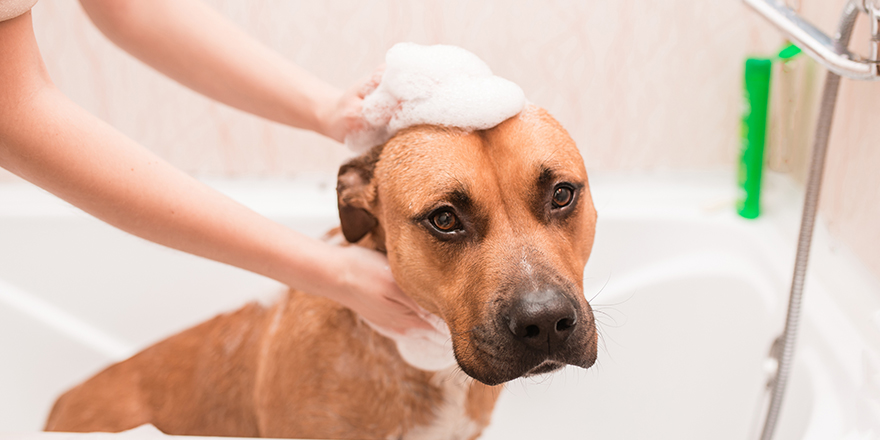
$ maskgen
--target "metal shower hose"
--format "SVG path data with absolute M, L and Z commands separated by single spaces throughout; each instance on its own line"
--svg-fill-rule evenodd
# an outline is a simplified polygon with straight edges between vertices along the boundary
M 778 341 L 781 348 L 778 352 L 778 367 L 771 385 L 771 398 L 761 434 L 761 440 L 771 440 L 776 426 L 786 385 L 791 371 L 801 307 L 804 282 L 820 193 L 827 148 L 840 79 L 838 74 L 828 71 L 825 81 L 815 135 L 802 215 L 789 302 L 784 330 Z M 846 50 L 859 11 L 850 2 L 841 17 L 834 43 L 837 49 Z

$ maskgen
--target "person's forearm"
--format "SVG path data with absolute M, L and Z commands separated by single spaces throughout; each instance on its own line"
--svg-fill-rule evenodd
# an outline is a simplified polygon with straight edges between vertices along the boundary
M 322 258 L 326 245 L 296 233 L 253 212 L 176 169 L 71 103 L 60 93 L 47 88 L 35 94 L 27 101 L 27 111 L 18 115 L 16 129 L 5 132 L 0 142 L 0 165 L 62 198 L 109 224 L 156 243 L 253 271 L 301 289 L 317 293 L 328 286 L 319 286 L 319 281 L 331 278 L 315 276 L 327 268 L 329 258 Z
M 328 292 L 326 283 L 335 279 L 328 271 L 334 262 L 329 246 L 301 235 L 260 216 L 178 170 L 71 102 L 53 86 L 40 57 L 32 29 L 29 12 L 21 17 L 0 23 L 0 84 L 0 166 L 42 187 L 101 219 L 128 232 L 161 244 L 256 272 L 290 285 L 320 294 Z
M 30 11 L 20 16 L 0 23 L 0 109 L 0 165 L 118 228 L 154 242 L 261 274 L 303 291 L 335 300 L 375 323 L 381 323 L 394 332 L 403 332 L 413 328 L 433 328 L 422 317 L 424 311 L 396 285 L 383 255 L 356 247 L 335 247 L 307 237 L 269 220 L 215 191 L 175 168 L 74 104 L 54 87 L 45 69 L 34 37 Z
M 332 111 L 342 92 L 317 78 L 267 48 L 240 30 L 214 10 L 196 0 L 81 0 L 82 5 L 96 26 L 115 43 L 142 61 L 186 86 L 211 98 L 237 108 L 280 123 L 315 131 L 331 137 L 339 137 L 334 133 L 328 133 L 326 115 Z

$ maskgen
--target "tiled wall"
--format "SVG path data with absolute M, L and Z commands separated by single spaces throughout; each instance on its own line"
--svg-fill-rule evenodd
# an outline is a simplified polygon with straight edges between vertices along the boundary
M 592 168 L 639 169 L 723 166 L 732 163 L 737 146 L 741 59 L 746 52 L 779 44 L 778 36 L 738 2 L 662 1 L 639 6 L 636 2 L 532 1 L 445 2 L 400 0 L 361 2 L 356 0 L 315 2 L 216 0 L 209 3 L 267 45 L 336 86 L 345 87 L 366 74 L 383 61 L 385 51 L 397 41 L 460 44 L 480 56 L 500 75 L 520 84 L 531 101 L 549 109 L 570 130 Z M 347 152 L 332 141 L 257 119 L 198 96 L 148 68 L 111 44 L 93 27 L 76 2 L 65 0 L 40 0 L 33 12 L 38 40 L 52 78 L 68 97 L 188 172 L 227 175 L 293 174 L 310 171 L 333 172 Z
M 880 276 L 880 174 L 877 170 L 880 166 L 880 82 L 862 82 L 842 79 L 831 132 L 820 201 L 821 214 L 835 237 L 853 250 L 876 276 Z M 776 135 L 772 147 L 782 151 L 774 156 L 771 149 L 771 160 L 777 168 L 790 173 L 798 180 L 804 181 L 809 160 L 809 150 L 812 145 L 814 124 L 825 73 L 824 69 L 801 62 L 790 81 L 777 81 L 774 85 L 777 95 L 773 112 Z M 833 36 L 839 15 L 846 0 L 823 1 L 817 0 L 802 0 L 802 15 Z M 869 53 L 869 30 L 866 16 L 861 16 L 853 32 L 850 47 L 852 51 L 864 55 Z M 790 122 L 790 128 L 779 127 L 780 122 L 787 118 Z M 786 142 L 786 148 L 779 148 Z M 762 28 L 770 27 L 761 23 Z
M 381 63 L 385 50 L 397 41 L 458 44 L 480 55 L 496 73 L 520 84 L 531 101 L 547 108 L 566 126 L 584 153 L 588 168 L 635 170 L 722 168 L 735 166 L 738 143 L 742 59 L 748 53 L 770 53 L 783 43 L 777 32 L 738 1 L 669 0 L 660 2 L 557 1 L 378 1 L 334 0 L 321 2 L 213 0 L 208 2 L 267 45 L 333 84 L 345 87 Z M 77 3 L 69 0 L 40 0 L 33 12 L 39 44 L 53 81 L 73 100 L 182 169 L 198 175 L 252 176 L 332 173 L 348 154 L 342 146 L 319 136 L 270 123 L 214 103 L 155 73 L 109 43 L 91 24 Z M 880 164 L 880 84 L 843 82 L 823 195 L 823 213 L 836 235 L 849 245 L 880 275 L 880 173 L 874 171 Z M 843 1 L 802 0 L 802 13 L 828 31 L 832 29 Z M 802 141 L 775 151 L 776 166 L 800 176 L 807 157 Z M 823 72 L 818 68 L 809 89 L 822 81 Z M 803 112 L 813 112 L 810 106 L 795 106 Z

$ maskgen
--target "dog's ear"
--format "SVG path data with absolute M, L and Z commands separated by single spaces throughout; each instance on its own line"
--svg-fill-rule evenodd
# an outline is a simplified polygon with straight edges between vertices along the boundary
M 378 225 L 378 220 L 370 211 L 371 180 L 374 162 L 357 158 L 340 167 L 337 183 L 337 194 L 339 215 L 343 234 L 347 241 L 353 243 L 357 242 Z

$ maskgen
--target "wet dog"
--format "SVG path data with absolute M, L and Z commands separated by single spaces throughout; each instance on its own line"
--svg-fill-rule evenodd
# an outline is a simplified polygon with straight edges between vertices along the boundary
M 588 368 L 596 361 L 597 333 L 590 304 L 583 298 L 582 271 L 592 248 L 596 218 L 583 161 L 572 139 L 556 120 L 540 108 L 528 106 L 521 113 L 488 130 L 470 132 L 433 126 L 412 126 L 340 168 L 337 190 L 342 233 L 349 242 L 384 252 L 401 289 L 448 325 L 456 364 L 442 371 L 423 371 L 403 360 L 394 342 L 379 334 L 351 311 L 331 301 L 294 290 L 271 308 L 253 304 L 175 335 L 107 369 L 58 398 L 45 429 L 60 431 L 119 431 L 150 423 L 170 434 L 320 438 L 401 439 L 473 439 L 486 427 L 499 392 L 498 385 L 516 378 L 550 372 L 568 364 Z

